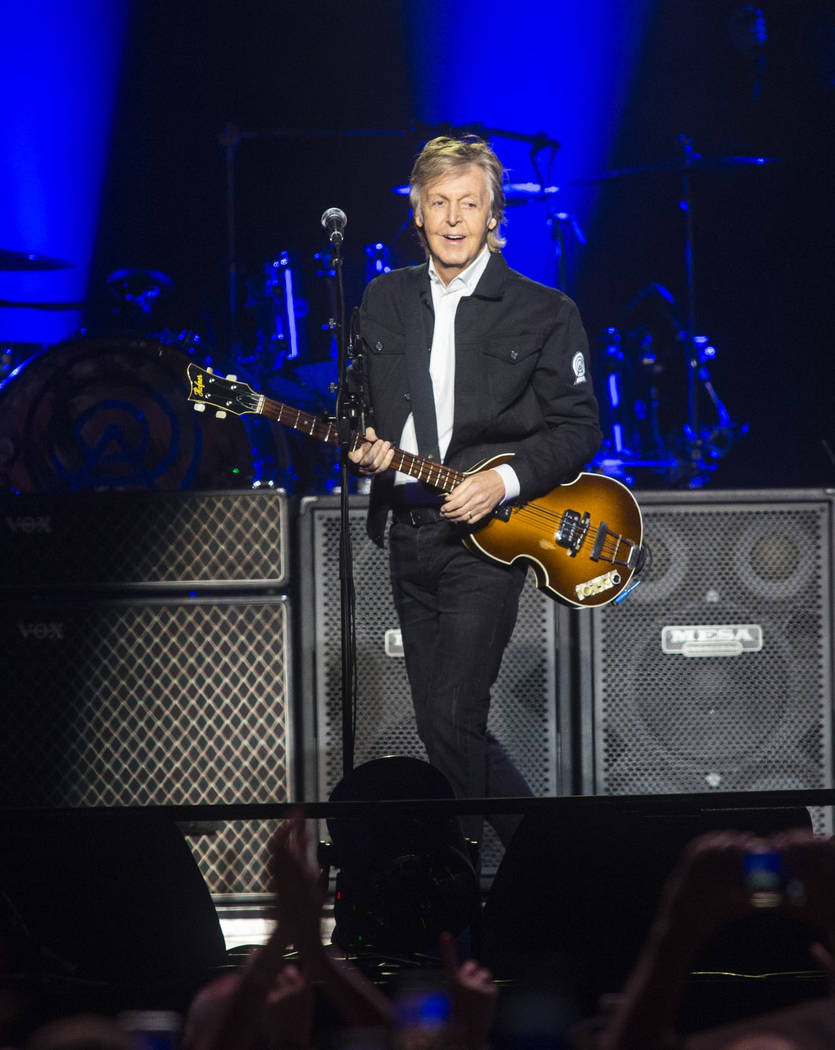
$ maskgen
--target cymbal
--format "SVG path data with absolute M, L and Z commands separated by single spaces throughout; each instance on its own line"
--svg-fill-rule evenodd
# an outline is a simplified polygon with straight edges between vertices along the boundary
M 696 154 L 692 159 L 676 158 L 651 164 L 616 169 L 597 176 L 573 180 L 565 185 L 591 185 L 611 180 L 641 175 L 664 174 L 685 175 L 711 171 L 719 171 L 739 168 L 758 167 L 782 162 L 780 158 L 757 156 L 723 156 L 703 157 Z
M 163 299 L 169 296 L 173 290 L 173 281 L 168 275 L 159 271 L 143 268 L 118 269 L 107 276 L 106 283 L 109 291 L 115 298 L 124 300 L 129 302 L 146 297 Z
M 45 311 L 79 310 L 87 307 L 91 304 L 84 302 L 62 301 L 23 301 L 0 299 L 0 308 L 7 309 L 33 309 Z
M 56 258 L 29 252 L 15 251 L 0 249 L 0 271 L 37 271 L 72 268 L 75 264 Z

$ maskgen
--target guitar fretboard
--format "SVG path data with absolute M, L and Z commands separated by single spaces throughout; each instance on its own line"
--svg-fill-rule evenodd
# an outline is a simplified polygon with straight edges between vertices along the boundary
M 334 445 L 338 443 L 338 428 L 333 421 L 303 411 L 294 407 L 265 398 L 260 413 L 268 418 L 322 441 Z M 434 461 L 395 448 L 392 463 L 392 468 L 445 492 L 449 492 L 464 479 L 464 474 Z M 363 439 L 361 435 L 354 435 L 351 444 L 352 451 L 360 446 Z

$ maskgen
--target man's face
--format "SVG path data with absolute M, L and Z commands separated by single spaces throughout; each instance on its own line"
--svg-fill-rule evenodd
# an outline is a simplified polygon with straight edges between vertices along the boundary
M 488 231 L 497 224 L 490 214 L 491 206 L 486 176 L 479 166 L 472 164 L 460 170 L 450 172 L 429 183 L 420 194 L 420 206 L 415 218 L 416 224 L 424 229 L 430 254 L 441 279 L 446 284 L 463 271 L 480 253 L 486 242 Z

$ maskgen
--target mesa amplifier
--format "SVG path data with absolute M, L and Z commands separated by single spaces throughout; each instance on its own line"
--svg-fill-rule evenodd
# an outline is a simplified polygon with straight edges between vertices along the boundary
M 642 582 L 620 606 L 608 606 L 581 618 L 581 730 L 584 751 L 582 791 L 591 794 L 632 794 L 827 788 L 832 785 L 833 500 L 823 491 L 775 491 L 639 494 L 652 561 Z

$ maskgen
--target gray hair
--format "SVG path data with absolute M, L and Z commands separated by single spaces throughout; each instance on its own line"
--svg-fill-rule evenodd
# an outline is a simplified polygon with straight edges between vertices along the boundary
M 475 165 L 484 172 L 490 197 L 491 217 L 496 220 L 494 228 L 487 232 L 487 246 L 491 252 L 498 252 L 507 241 L 499 234 L 499 228 L 504 219 L 504 209 L 505 201 L 503 187 L 504 169 L 498 157 L 488 144 L 476 136 L 467 136 L 460 138 L 441 136 L 427 142 L 416 159 L 410 177 L 410 202 L 414 215 L 420 214 L 420 195 L 424 188 L 437 179 L 452 171 Z M 427 247 L 425 231 L 421 227 L 417 227 L 421 239 Z

